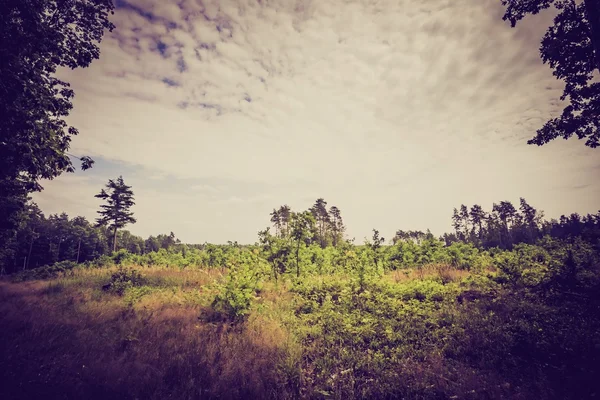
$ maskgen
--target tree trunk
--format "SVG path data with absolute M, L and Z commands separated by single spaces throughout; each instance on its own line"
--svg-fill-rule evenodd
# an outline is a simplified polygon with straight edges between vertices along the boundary
M 32 237 L 29 248 L 27 260 L 27 268 L 28 268 L 31 257 L 33 243 L 34 241 L 33 237 Z
M 79 241 L 77 253 L 77 257 L 76 262 L 78 265 L 79 261 L 80 251 L 81 243 L 81 239 L 80 237 Z
M 600 2 L 597 0 L 584 0 L 586 11 L 586 15 L 591 33 L 591 39 L 595 55 L 596 67 L 600 72 Z
M 113 240 L 113 252 L 116 252 L 117 236 L 117 226 L 114 227 Z
M 299 256 L 300 240 L 298 240 L 297 250 L 296 252 L 297 270 L 297 276 L 299 279 L 300 273 L 299 260 Z
M 58 262 L 60 262 L 60 249 L 62 241 L 62 238 L 60 238 L 58 242 L 56 258 L 57 263 Z

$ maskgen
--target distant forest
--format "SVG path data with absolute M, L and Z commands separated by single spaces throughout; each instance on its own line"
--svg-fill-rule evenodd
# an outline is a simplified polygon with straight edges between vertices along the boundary
M 112 254 L 115 239 L 117 251 L 140 255 L 158 251 L 162 249 L 171 253 L 185 254 L 192 249 L 202 249 L 221 246 L 206 243 L 192 244 L 182 243 L 173 232 L 142 238 L 122 228 L 114 238 L 112 227 L 92 223 L 82 216 L 71 218 L 65 213 L 45 216 L 35 202 L 30 202 L 23 214 L 16 234 L 3 250 L 6 262 L 2 269 L 2 273 L 10 273 L 44 266 L 63 261 L 84 263 Z M 462 205 L 454 210 L 451 216 L 454 232 L 444 234 L 436 238 L 429 230 L 424 231 L 398 230 L 389 242 L 393 247 L 409 241 L 420 245 L 425 240 L 441 242 L 446 247 L 456 242 L 467 243 L 481 249 L 511 249 L 518 243 L 533 244 L 545 236 L 561 239 L 580 237 L 600 249 L 600 212 L 582 216 L 576 213 L 556 219 L 544 219 L 544 214 L 521 198 L 518 209 L 509 200 L 493 204 L 489 212 L 479 205 L 468 206 Z M 345 235 L 346 230 L 340 210 L 335 206 L 327 207 L 327 202 L 320 197 L 305 213 L 313 217 L 307 226 L 311 236 L 305 240 L 306 246 L 338 247 L 352 243 Z M 293 212 L 287 204 L 273 210 L 270 216 L 271 227 L 259 233 L 259 238 L 271 233 L 278 238 L 291 237 L 293 221 L 302 213 Z M 240 246 L 237 242 L 230 242 L 226 246 Z

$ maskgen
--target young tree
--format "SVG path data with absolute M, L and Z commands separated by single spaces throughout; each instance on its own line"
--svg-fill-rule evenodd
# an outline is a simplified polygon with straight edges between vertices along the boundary
M 380 237 L 379 231 L 373 228 L 372 242 L 366 241 L 367 246 L 371 250 L 374 263 L 377 270 L 379 267 L 379 262 L 381 258 L 381 246 L 384 244 L 385 240 L 383 237 Z
M 296 242 L 296 263 L 297 277 L 300 277 L 300 270 L 299 259 L 301 243 L 306 242 L 310 240 L 315 226 L 315 219 L 311 212 L 305 211 L 306 212 L 292 214 L 291 225 L 291 236 Z
M 530 144 L 543 145 L 556 138 L 561 137 L 567 139 L 576 134 L 579 139 L 587 138 L 585 145 L 594 148 L 600 145 L 600 118 L 598 118 L 600 106 L 600 82 L 594 82 L 594 70 L 600 71 L 600 2 L 596 0 L 577 1 L 573 0 L 501 0 L 502 4 L 507 7 L 503 19 L 510 21 L 512 27 L 527 14 L 535 14 L 554 5 L 558 13 L 554 20 L 554 25 L 550 27 L 542 40 L 540 50 L 542 60 L 554 70 L 554 75 L 566 83 L 561 100 L 569 98 L 570 102 L 563 111 L 562 115 L 547 122 L 528 143 Z
M 113 232 L 113 251 L 116 251 L 117 237 L 117 230 L 130 223 L 137 223 L 130 209 L 135 204 L 131 187 L 126 185 L 121 175 L 115 180 L 109 180 L 106 186 L 107 191 L 104 189 L 94 197 L 106 200 L 107 204 L 101 205 L 102 210 L 97 212 L 102 216 L 96 220 L 98 226 L 108 226 Z
M 271 263 L 274 278 L 277 282 L 278 276 L 286 271 L 286 262 L 291 251 L 287 238 L 285 239 L 274 236 L 270 233 L 270 229 L 268 227 L 263 231 L 259 231 L 258 235 L 259 237 L 259 243 L 261 247 L 267 261 Z

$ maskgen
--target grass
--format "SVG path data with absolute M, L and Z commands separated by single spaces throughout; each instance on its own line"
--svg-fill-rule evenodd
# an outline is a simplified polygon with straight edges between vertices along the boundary
M 226 324 L 202 324 L 198 317 L 206 306 L 206 299 L 201 296 L 202 286 L 219 278 L 219 273 L 199 271 L 177 272 L 145 268 L 144 273 L 148 280 L 147 291 L 133 301 L 130 289 L 122 297 L 98 290 L 115 269 L 102 270 L 81 270 L 69 279 L 15 283 L 0 282 L 0 323 L 3 327 L 0 340 L 1 353 L 6 355 L 0 363 L 1 381 L 12 384 L 0 386 L 0 398 L 36 398 L 36 393 L 47 392 L 47 398 L 145 398 L 149 399 L 176 398 L 258 398 L 281 392 L 283 383 L 278 380 L 278 365 L 285 369 L 287 354 L 287 334 L 277 322 L 257 314 L 242 327 L 232 327 Z
M 16 283 L 0 280 L 0 378 L 0 398 L 15 399 L 53 398 L 68 399 L 190 399 L 287 398 L 344 399 L 377 398 L 437 399 L 569 398 L 569 392 L 560 392 L 560 375 L 582 386 L 571 398 L 583 398 L 591 393 L 586 386 L 597 371 L 592 343 L 600 337 L 588 337 L 596 325 L 582 326 L 584 315 L 535 303 L 526 292 L 506 292 L 485 274 L 477 275 L 445 265 L 430 265 L 417 269 L 391 272 L 359 289 L 350 275 L 307 276 L 299 283 L 293 278 L 265 282 L 244 323 L 215 322 L 209 318 L 216 283 L 224 283 L 226 271 L 151 267 L 134 267 L 141 275 L 140 281 L 117 292 L 103 289 L 120 270 L 116 267 L 91 269 L 76 268 L 45 281 L 34 280 Z M 555 356 L 570 339 L 570 359 Z

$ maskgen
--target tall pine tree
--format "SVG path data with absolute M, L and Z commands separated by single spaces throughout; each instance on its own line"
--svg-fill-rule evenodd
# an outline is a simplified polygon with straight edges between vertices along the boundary
M 113 232 L 113 251 L 116 251 L 117 237 L 117 230 L 124 227 L 127 223 L 136 223 L 136 219 L 133 217 L 133 213 L 129 210 L 135 204 L 131 187 L 126 185 L 121 175 L 115 180 L 109 180 L 106 186 L 107 190 L 103 189 L 94 197 L 106 200 L 106 204 L 101 205 L 102 210 L 97 212 L 102 216 L 96 220 L 98 226 L 108 226 Z

